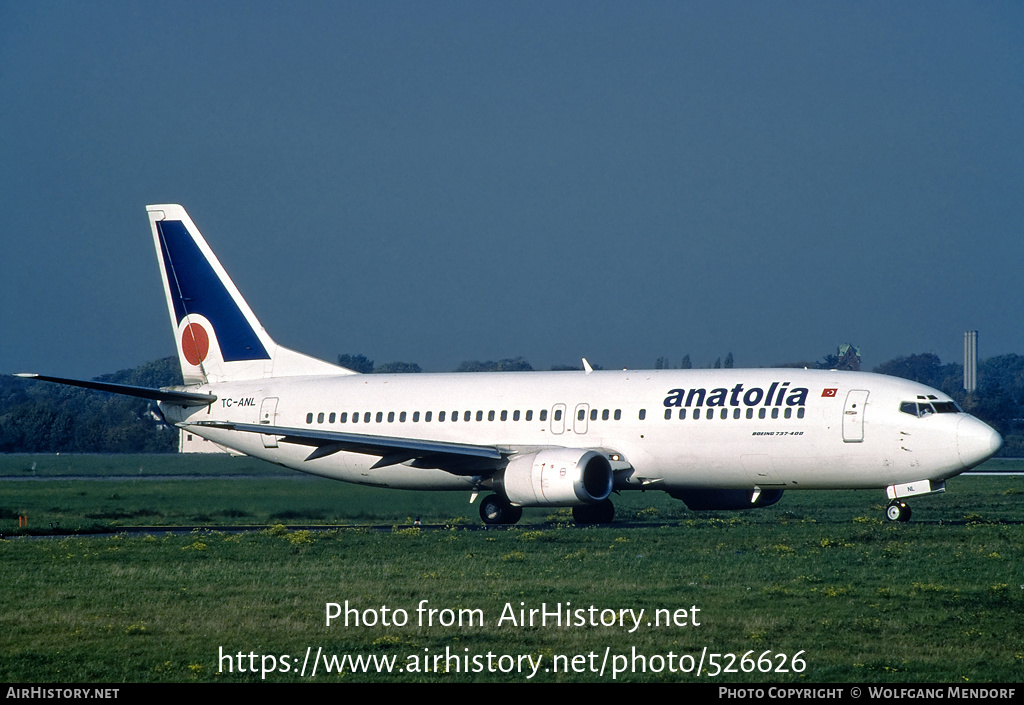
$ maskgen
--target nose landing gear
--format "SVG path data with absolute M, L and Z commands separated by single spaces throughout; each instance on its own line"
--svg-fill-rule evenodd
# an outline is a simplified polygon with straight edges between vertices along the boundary
M 886 517 L 891 521 L 907 522 L 911 517 L 911 508 L 904 502 L 897 499 L 892 499 L 886 509 Z

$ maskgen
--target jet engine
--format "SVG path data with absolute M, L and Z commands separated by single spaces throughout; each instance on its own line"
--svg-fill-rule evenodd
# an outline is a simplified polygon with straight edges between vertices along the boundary
M 683 501 L 690 510 L 734 510 L 766 507 L 780 501 L 784 490 L 763 490 L 755 497 L 753 490 L 731 489 L 694 489 L 692 490 L 677 490 L 670 492 L 670 496 Z
M 499 480 L 500 489 L 513 506 L 564 506 L 588 504 L 605 500 L 611 492 L 613 484 L 613 473 L 609 459 L 600 453 L 590 450 L 565 448 L 548 450 L 512 457 Z

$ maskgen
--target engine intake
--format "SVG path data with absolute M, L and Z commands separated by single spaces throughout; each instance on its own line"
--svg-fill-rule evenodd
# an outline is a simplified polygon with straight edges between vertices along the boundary
M 611 492 L 613 484 L 613 473 L 609 459 L 600 453 L 590 450 L 565 448 L 546 450 L 536 453 L 513 457 L 508 464 L 499 481 L 500 488 L 511 503 L 517 506 L 568 506 L 594 503 L 605 500 Z

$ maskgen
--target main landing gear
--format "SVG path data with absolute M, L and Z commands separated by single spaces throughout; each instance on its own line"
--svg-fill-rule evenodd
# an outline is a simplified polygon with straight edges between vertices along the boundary
M 485 498 L 480 504 L 480 515 L 484 523 L 491 525 L 512 525 L 517 523 L 522 515 L 522 508 L 511 505 L 508 500 L 496 493 Z
M 485 524 L 492 525 L 514 525 L 522 518 L 522 508 L 511 504 L 507 499 L 497 494 L 492 494 L 485 498 L 480 504 L 480 515 Z M 572 511 L 574 520 L 577 525 L 603 524 L 612 523 L 614 516 L 614 506 L 610 499 L 606 499 L 598 503 L 574 506 Z
M 574 520 L 577 525 L 598 524 L 608 524 L 612 522 L 614 518 L 614 506 L 611 500 L 607 498 L 599 502 L 592 504 L 578 505 L 573 507 L 572 510 Z
M 904 502 L 897 499 L 892 499 L 886 509 L 886 517 L 891 521 L 908 522 L 911 517 L 911 508 Z

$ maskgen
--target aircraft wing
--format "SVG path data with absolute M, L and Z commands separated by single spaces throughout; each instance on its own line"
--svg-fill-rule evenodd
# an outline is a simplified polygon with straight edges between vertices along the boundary
M 454 474 L 473 475 L 503 467 L 506 459 L 513 451 L 504 451 L 496 447 L 438 441 L 310 429 L 241 423 L 204 421 L 188 425 L 278 436 L 280 442 L 309 446 L 315 448 L 305 460 L 320 458 L 341 451 L 380 456 L 380 460 L 371 467 L 377 468 L 403 463 L 415 467 L 443 469 Z

